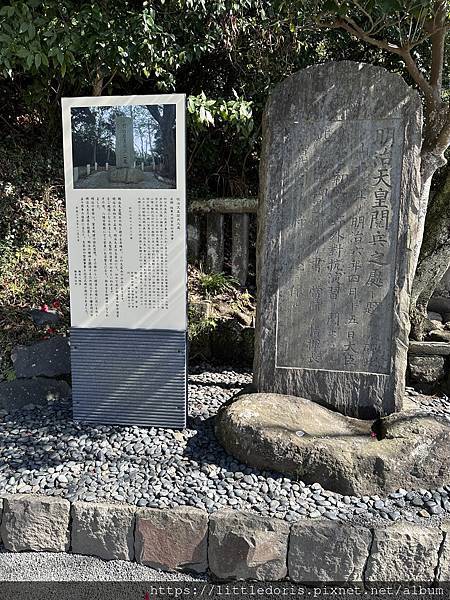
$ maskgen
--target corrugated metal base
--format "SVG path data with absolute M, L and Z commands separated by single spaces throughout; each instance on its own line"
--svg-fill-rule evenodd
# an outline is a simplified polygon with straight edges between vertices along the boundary
M 186 332 L 165 330 L 142 330 L 107 328 L 71 328 L 71 351 L 74 419 L 105 424 L 133 425 L 176 428 L 186 427 L 187 384 L 186 363 Z

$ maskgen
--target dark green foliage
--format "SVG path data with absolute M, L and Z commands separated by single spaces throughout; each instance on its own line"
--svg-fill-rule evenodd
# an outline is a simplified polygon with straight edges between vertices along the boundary
M 9 137 L 0 144 L 0 342 L 2 363 L 0 371 L 7 369 L 10 350 L 18 343 L 41 338 L 54 332 L 35 328 L 28 314 L 30 308 L 55 305 L 64 316 L 60 330 L 67 329 L 69 309 L 65 215 L 61 164 L 55 157 L 56 153 L 38 138 L 32 137 L 33 144 L 29 144 L 26 138 L 21 138 L 19 144 Z
M 0 9 L 0 84 L 8 97 L 13 92 L 17 99 L 11 116 L 15 127 L 17 117 L 32 116 L 52 140 L 60 137 L 60 98 L 64 96 L 182 92 L 188 95 L 188 180 L 194 195 L 256 195 L 261 114 L 268 94 L 275 84 L 297 69 L 329 59 L 349 59 L 376 62 L 385 61 L 388 67 L 395 67 L 395 60 L 350 39 L 347 34 L 335 30 L 328 32 L 300 27 L 310 12 L 307 3 L 276 0 L 171 0 L 108 2 L 80 2 L 73 0 L 12 0 Z

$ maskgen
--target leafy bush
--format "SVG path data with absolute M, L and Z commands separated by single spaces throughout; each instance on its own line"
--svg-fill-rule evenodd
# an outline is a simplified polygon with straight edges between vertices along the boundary
M 5 359 L 13 346 L 19 343 L 29 342 L 47 334 L 34 326 L 28 314 L 32 307 L 56 304 L 63 317 L 61 329 L 67 328 L 69 318 L 67 251 L 66 242 L 66 222 L 62 181 L 60 176 L 61 167 L 51 149 L 40 145 L 39 140 L 35 140 L 34 150 L 22 140 L 19 146 L 11 138 L 0 145 L 0 347 Z M 8 361 L 3 360 L 2 370 L 8 369 Z
M 215 296 L 232 289 L 237 283 L 235 279 L 222 273 L 206 273 L 200 272 L 198 278 L 199 286 L 206 295 Z

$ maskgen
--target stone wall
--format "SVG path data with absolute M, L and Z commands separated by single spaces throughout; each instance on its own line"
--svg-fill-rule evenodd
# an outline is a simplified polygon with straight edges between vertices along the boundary
M 9 495 L 0 500 L 1 527 L 0 532 L 1 542 L 7 551 L 39 551 L 68 552 L 99 557 L 105 560 L 118 559 L 132 561 L 166 571 L 185 571 L 199 574 L 208 572 L 213 580 L 244 580 L 273 581 L 288 579 L 294 582 L 362 582 L 369 586 L 371 582 L 416 581 L 438 583 L 450 580 L 450 523 L 430 526 L 401 522 L 372 528 L 320 519 L 305 519 L 290 525 L 285 521 L 232 510 L 219 511 L 209 515 L 204 511 L 189 507 L 174 509 L 151 509 L 117 504 L 72 502 L 62 499 L 28 495 Z

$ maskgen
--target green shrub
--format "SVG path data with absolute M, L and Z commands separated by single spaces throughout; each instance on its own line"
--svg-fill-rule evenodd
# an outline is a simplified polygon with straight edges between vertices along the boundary
M 225 292 L 225 291 L 230 290 L 238 284 L 233 277 L 228 276 L 223 273 L 205 273 L 201 272 L 198 277 L 200 289 L 206 294 L 211 296 L 215 296 Z
M 52 157 L 51 150 L 35 141 L 34 148 L 29 144 L 17 144 L 11 139 L 5 139 L 0 147 L 0 343 L 3 359 L 1 368 L 4 373 L 8 371 L 10 350 L 18 343 L 27 343 L 51 333 L 35 327 L 29 316 L 29 309 L 47 304 L 50 308 L 54 303 L 63 316 L 61 330 L 67 329 L 69 319 L 68 280 L 66 225 L 61 163 Z

